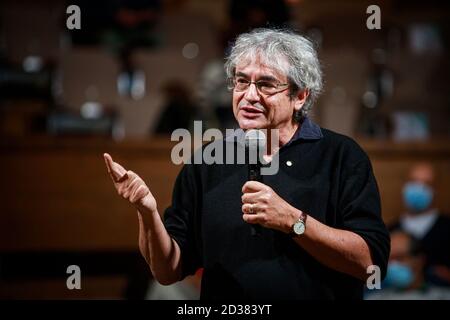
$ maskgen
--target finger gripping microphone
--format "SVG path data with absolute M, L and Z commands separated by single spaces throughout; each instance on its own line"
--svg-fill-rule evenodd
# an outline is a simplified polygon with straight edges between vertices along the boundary
M 248 181 L 257 181 L 262 182 L 261 170 L 263 155 L 265 151 L 266 145 L 266 137 L 265 133 L 261 130 L 251 129 L 246 132 L 245 136 L 245 140 L 246 160 L 248 167 Z M 261 231 L 261 226 L 256 224 L 251 226 L 251 232 L 252 236 L 260 235 Z

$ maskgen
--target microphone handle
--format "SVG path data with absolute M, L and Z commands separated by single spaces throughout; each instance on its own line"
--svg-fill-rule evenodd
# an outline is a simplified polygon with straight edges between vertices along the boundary
M 249 175 L 248 180 L 251 181 L 257 181 L 262 182 L 262 180 L 260 166 L 259 164 L 249 164 Z

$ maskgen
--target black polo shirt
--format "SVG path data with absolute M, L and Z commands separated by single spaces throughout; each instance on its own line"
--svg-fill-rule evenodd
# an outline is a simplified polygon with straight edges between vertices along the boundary
M 201 299 L 259 299 L 263 300 L 282 299 L 361 299 L 364 283 L 355 278 L 333 270 L 319 263 L 287 235 L 278 231 L 265 228 L 256 236 L 252 235 L 250 226 L 242 218 L 241 189 L 249 176 L 246 164 L 190 164 L 183 167 L 175 183 L 172 205 L 165 211 L 164 222 L 168 232 L 180 246 L 181 251 L 183 276 L 193 274 L 199 268 L 204 267 L 201 290 Z M 390 249 L 389 236 L 381 217 L 379 194 L 369 159 L 363 150 L 350 138 L 321 128 L 306 118 L 290 142 L 279 150 L 279 170 L 277 174 L 263 177 L 263 182 L 290 204 L 329 226 L 354 232 L 361 236 L 368 244 L 375 264 L 379 266 L 384 276 Z M 226 143 L 233 143 L 236 148 L 241 148 L 240 144 L 226 138 Z

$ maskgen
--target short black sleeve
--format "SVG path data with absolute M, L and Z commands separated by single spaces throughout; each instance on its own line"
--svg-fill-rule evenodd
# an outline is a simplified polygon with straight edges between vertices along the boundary
M 342 228 L 356 233 L 362 237 L 369 246 L 374 264 L 380 267 L 382 278 L 385 277 L 390 250 L 390 239 L 389 234 L 381 216 L 381 209 L 379 192 L 370 161 L 365 153 L 355 142 L 351 141 L 346 147 L 345 154 L 341 176 L 339 206 L 339 210 L 341 217 Z
M 201 265 L 200 250 L 201 250 L 200 239 L 200 224 L 197 210 L 199 201 L 199 196 L 198 187 L 194 172 L 194 165 L 185 165 L 182 169 L 177 178 L 174 187 L 172 199 L 172 204 L 165 211 L 163 221 L 167 231 L 170 235 L 178 244 L 181 250 L 182 278 L 194 274 Z

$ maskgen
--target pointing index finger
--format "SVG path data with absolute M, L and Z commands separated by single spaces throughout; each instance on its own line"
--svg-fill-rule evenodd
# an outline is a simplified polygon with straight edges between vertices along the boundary
M 114 182 L 119 182 L 126 178 L 127 173 L 125 169 L 119 164 L 113 161 L 111 156 L 107 153 L 105 153 L 104 156 L 105 163 L 108 171 L 110 175 Z

